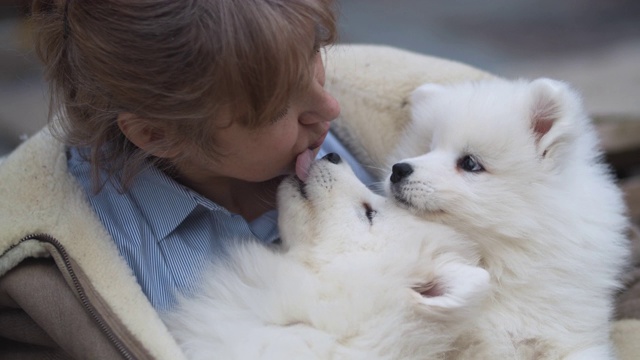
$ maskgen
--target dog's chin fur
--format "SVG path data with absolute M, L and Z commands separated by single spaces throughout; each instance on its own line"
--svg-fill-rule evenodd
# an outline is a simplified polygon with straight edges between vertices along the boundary
M 413 120 L 389 162 L 408 164 L 413 171 L 386 183 L 388 194 L 402 206 L 427 219 L 445 223 L 466 234 L 479 245 L 483 264 L 492 276 L 494 292 L 481 318 L 472 330 L 458 340 L 454 359 L 615 359 L 609 340 L 614 293 L 620 287 L 620 276 L 628 261 L 629 249 L 625 236 L 627 221 L 622 197 L 607 167 L 602 162 L 594 129 L 585 113 L 578 95 L 564 83 L 547 79 L 530 81 L 491 80 L 447 86 L 427 84 L 415 90 L 412 96 Z
M 219 261 L 204 273 L 201 287 L 193 297 L 181 299 L 178 307 L 163 318 L 188 358 L 253 359 L 440 359 L 475 317 L 489 292 L 489 273 L 477 265 L 479 257 L 474 244 L 450 228 L 415 217 L 389 200 L 374 194 L 358 181 L 346 164 L 321 160 L 313 164 L 305 185 L 292 178 L 284 179 L 278 191 L 279 218 L 282 244 L 277 251 L 256 242 L 244 241 L 231 248 L 227 261 Z

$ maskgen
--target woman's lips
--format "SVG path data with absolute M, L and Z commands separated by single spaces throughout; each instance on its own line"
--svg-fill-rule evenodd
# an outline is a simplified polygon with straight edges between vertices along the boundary
M 327 122 L 327 127 L 321 136 L 313 143 L 307 148 L 311 150 L 312 150 L 316 149 L 322 145 L 322 144 L 325 140 L 328 134 L 329 130 L 329 125 Z

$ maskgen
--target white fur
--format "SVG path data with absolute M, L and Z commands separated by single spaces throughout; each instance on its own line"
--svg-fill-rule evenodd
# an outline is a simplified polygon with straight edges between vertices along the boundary
M 206 273 L 202 289 L 195 297 L 182 299 L 178 309 L 165 317 L 167 325 L 188 357 L 192 359 L 218 358 L 223 359 L 435 359 L 441 357 L 470 322 L 488 292 L 489 274 L 475 265 L 478 258 L 473 246 L 448 227 L 423 220 L 398 207 L 390 200 L 374 194 L 358 181 L 346 164 L 320 160 L 313 165 L 307 183 L 303 185 L 291 178 L 285 180 L 279 189 L 278 198 L 282 247 L 269 248 L 254 242 L 241 242 L 231 250 L 228 261 L 215 263 Z M 429 296 L 420 296 L 425 291 L 430 291 Z
M 410 165 L 413 173 L 387 182 L 387 190 L 398 202 L 424 218 L 450 225 L 474 239 L 480 247 L 482 264 L 492 276 L 493 294 L 477 324 L 456 342 L 458 350 L 449 355 L 453 359 L 615 359 L 609 337 L 614 292 L 620 287 L 619 277 L 628 257 L 628 244 L 624 235 L 627 225 L 622 197 L 601 157 L 594 129 L 585 113 L 578 95 L 564 83 L 546 78 L 532 81 L 487 80 L 447 86 L 426 84 L 416 89 L 412 96 L 412 122 L 391 161 Z M 464 171 L 461 160 L 470 154 L 484 167 L 484 171 Z

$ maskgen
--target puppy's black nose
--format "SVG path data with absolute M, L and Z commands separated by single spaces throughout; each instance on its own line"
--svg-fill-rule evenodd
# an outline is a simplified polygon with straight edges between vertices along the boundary
M 329 153 L 322 158 L 323 159 L 325 159 L 334 164 L 338 164 L 342 161 L 340 156 L 336 153 Z
M 407 163 L 397 163 L 392 166 L 392 174 L 390 178 L 391 183 L 396 183 L 408 176 L 413 172 L 413 169 L 411 165 Z

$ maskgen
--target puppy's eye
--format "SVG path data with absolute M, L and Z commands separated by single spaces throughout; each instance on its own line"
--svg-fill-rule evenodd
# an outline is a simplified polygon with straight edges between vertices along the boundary
M 467 172 L 480 172 L 485 171 L 484 167 L 482 166 L 474 156 L 470 155 L 466 155 L 464 156 L 458 160 L 458 167 Z
M 365 215 L 371 224 L 372 222 L 372 221 L 374 217 L 377 213 L 371 206 L 371 205 L 367 203 L 363 203 L 363 207 L 365 211 Z

